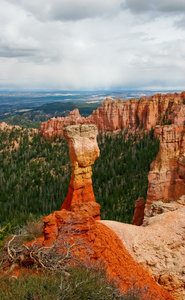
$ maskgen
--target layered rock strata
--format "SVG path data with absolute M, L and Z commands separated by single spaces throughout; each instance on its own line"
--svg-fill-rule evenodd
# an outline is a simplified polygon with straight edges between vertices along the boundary
M 46 122 L 44 122 L 42 123 L 39 131 L 40 133 L 43 137 L 51 139 L 56 136 L 59 137 L 63 137 L 63 128 L 67 126 L 72 125 L 78 124 L 85 123 L 85 118 L 80 115 L 78 109 L 74 109 L 74 110 L 70 112 L 69 116 L 64 117 L 52 118 Z
M 92 185 L 92 166 L 94 162 L 99 156 L 100 153 L 96 138 L 98 133 L 97 127 L 92 124 L 90 125 L 78 125 L 68 126 L 63 129 L 64 135 L 69 145 L 69 151 L 71 162 L 72 173 L 67 196 L 63 204 L 62 205 L 61 209 L 65 209 L 70 210 L 71 206 L 77 203 L 90 202 L 92 201 L 95 202 L 95 198 Z
M 67 125 L 78 124 L 82 123 L 87 124 L 95 124 L 99 130 L 103 131 L 106 130 L 113 130 L 130 127 L 135 128 L 139 127 L 144 129 L 149 130 L 157 124 L 168 123 L 168 122 L 176 124 L 179 126 L 184 124 L 185 118 L 184 110 L 185 112 L 185 92 L 180 93 L 161 95 L 163 94 L 157 94 L 149 98 L 145 97 L 141 97 L 138 102 L 137 98 L 127 101 L 117 98 L 114 100 L 110 98 L 106 98 L 102 105 L 97 110 L 93 111 L 93 114 L 86 118 L 80 116 L 78 109 L 75 109 L 68 117 L 62 118 L 53 118 L 41 124 L 40 131 L 43 137 L 52 138 L 55 136 L 63 136 L 63 127 Z
M 183 126 L 179 127 L 174 125 L 169 125 L 167 126 L 156 126 L 155 131 L 155 135 L 159 138 L 160 142 L 160 148 L 156 160 L 151 164 L 150 171 L 148 177 L 148 184 L 147 199 L 145 209 L 145 219 L 151 215 L 151 206 L 153 202 L 158 201 L 167 202 L 176 201 L 180 196 L 185 195 L 185 127 Z

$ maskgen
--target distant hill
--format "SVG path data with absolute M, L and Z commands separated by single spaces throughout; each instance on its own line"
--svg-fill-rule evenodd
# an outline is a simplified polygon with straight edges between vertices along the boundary
M 55 103 L 51 103 L 45 104 L 32 110 L 32 112 L 36 112 L 41 111 L 46 114 L 58 115 L 57 116 L 62 113 L 65 114 L 67 110 L 68 111 L 71 111 L 75 109 L 76 108 L 78 108 L 81 115 L 83 116 L 87 116 L 91 114 L 92 114 L 93 110 L 96 110 L 102 104 L 98 103 L 88 103 L 70 102 L 65 103 L 63 102 L 53 102 Z
M 41 124 L 41 122 L 47 121 L 49 119 L 53 117 L 64 117 L 68 115 L 70 111 L 75 110 L 73 109 L 78 108 L 81 115 L 85 117 L 89 115 L 100 106 L 100 103 L 70 102 L 53 102 L 55 103 L 50 103 L 44 104 L 38 107 L 36 107 L 29 109 L 13 109 L 15 110 L 8 112 L 10 113 L 6 113 L 2 110 L 0 110 L 0 122 L 3 121 L 10 125 L 17 125 L 25 127 L 34 128 L 39 128 Z

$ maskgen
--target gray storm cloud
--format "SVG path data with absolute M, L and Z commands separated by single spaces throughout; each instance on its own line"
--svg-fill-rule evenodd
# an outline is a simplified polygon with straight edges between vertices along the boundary
M 185 1 L 183 0 L 175 0 L 177 1 L 171 0 L 138 0 L 125 0 L 121 5 L 122 9 L 130 9 L 132 12 L 137 13 L 141 13 L 148 12 L 152 13 L 155 11 L 165 13 L 174 13 L 172 14 L 181 13 L 185 13 Z
M 48 20 L 69 21 L 73 21 L 82 20 L 88 18 L 93 18 L 101 16 L 112 15 L 118 9 L 120 5 L 120 1 L 114 0 L 108 0 L 110 1 L 103 0 L 99 1 L 91 0 L 57 0 L 53 1 L 49 0 L 37 0 L 39 1 L 31 0 L 33 1 L 27 0 L 7 0 L 10 2 L 18 5 L 28 11 L 32 14 L 37 18 L 44 21 Z

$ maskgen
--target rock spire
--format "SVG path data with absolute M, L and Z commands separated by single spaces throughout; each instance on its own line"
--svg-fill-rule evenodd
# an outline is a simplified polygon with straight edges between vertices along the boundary
M 149 173 L 148 178 L 148 184 L 147 199 L 145 207 L 145 218 L 150 217 L 151 211 L 151 206 L 153 202 L 157 201 L 168 202 L 177 201 L 179 197 L 185 194 L 185 126 L 168 125 L 166 126 L 156 126 L 155 131 L 155 135 L 159 138 L 160 142 L 160 146 L 158 154 L 155 161 L 151 164 Z
M 96 138 L 98 133 L 97 127 L 93 124 L 89 125 L 84 125 L 76 125 L 68 126 L 63 129 L 64 135 L 68 143 L 69 147 L 69 151 L 71 162 L 72 173 L 67 196 L 61 208 L 62 209 L 70 210 L 71 206 L 78 203 L 91 202 L 95 202 L 95 198 L 92 185 L 92 166 L 95 160 L 99 157 L 100 151 L 97 142 Z

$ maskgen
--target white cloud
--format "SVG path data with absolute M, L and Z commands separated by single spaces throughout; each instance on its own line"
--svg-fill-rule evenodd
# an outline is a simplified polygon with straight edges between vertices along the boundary
M 117 0 L 77 0 L 6 0 L 0 0 L 1 9 L 0 14 L 0 86 L 18 86 L 24 88 L 39 88 L 86 89 L 135 88 L 150 87 L 156 85 L 160 88 L 166 86 L 184 86 L 185 76 L 185 44 L 182 8 L 184 8 L 184 1 L 177 0 L 175 5 L 173 1 Z

